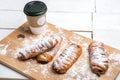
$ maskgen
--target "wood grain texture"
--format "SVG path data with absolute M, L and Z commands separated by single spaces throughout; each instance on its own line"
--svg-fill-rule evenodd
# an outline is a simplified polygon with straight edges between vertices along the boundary
M 110 58 L 109 62 L 109 68 L 107 72 L 103 75 L 101 77 L 97 77 L 96 75 L 91 72 L 89 65 L 88 53 L 87 48 L 89 44 L 90 44 L 92 40 L 83 36 L 79 35 L 67 30 L 60 28 L 56 28 L 56 26 L 52 24 L 48 23 L 47 23 L 45 28 L 44 29 L 42 34 L 40 35 L 33 35 L 30 31 L 28 27 L 29 27 L 29 24 L 27 23 L 25 23 L 17 29 L 2 40 L 0 42 L 0 63 L 1 63 L 24 75 L 29 78 L 34 80 L 65 80 L 69 79 L 71 80 L 82 79 L 86 79 L 91 80 L 89 79 L 102 80 L 114 80 L 116 76 L 120 70 L 120 64 L 115 64 L 115 62 L 120 62 L 116 60 Z M 47 36 L 50 34 L 56 34 L 54 33 L 59 33 L 64 38 L 62 42 L 59 50 L 56 56 L 50 63 L 43 65 L 39 63 L 34 59 L 32 59 L 25 61 L 20 61 L 16 58 L 16 54 L 18 53 L 19 48 L 26 47 L 24 46 L 29 46 L 38 40 L 43 39 L 41 38 Z M 83 51 L 80 57 L 79 58 L 72 67 L 68 70 L 66 74 L 57 74 L 53 72 L 52 67 L 53 61 L 57 58 L 60 53 L 65 47 L 66 45 L 73 43 L 83 46 L 82 47 Z M 107 52 L 109 57 L 111 56 L 111 54 L 117 55 L 120 56 L 120 51 L 116 49 L 109 46 L 105 45 L 105 48 Z M 18 36 L 19 34 L 24 35 L 24 38 L 22 39 L 18 39 Z

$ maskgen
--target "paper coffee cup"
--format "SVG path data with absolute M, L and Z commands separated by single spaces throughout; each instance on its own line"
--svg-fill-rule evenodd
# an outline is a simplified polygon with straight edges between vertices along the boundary
M 41 28 L 42 26 L 43 28 L 46 23 L 46 17 L 47 7 L 44 2 L 40 1 L 32 1 L 30 2 L 29 2 L 25 5 L 24 10 L 24 14 L 25 12 L 29 25 L 30 23 L 30 29 L 33 34 L 40 34 Z

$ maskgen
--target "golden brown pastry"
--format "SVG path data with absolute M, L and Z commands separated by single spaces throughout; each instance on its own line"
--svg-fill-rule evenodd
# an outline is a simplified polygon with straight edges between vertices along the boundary
M 37 56 L 37 61 L 43 64 L 50 62 L 55 56 L 57 53 L 59 49 L 60 45 L 62 41 L 62 37 L 60 36 L 56 36 L 57 42 L 58 42 L 56 46 L 49 51 L 48 51 Z
M 20 49 L 18 56 L 18 59 L 21 60 L 26 60 L 30 58 L 36 57 L 38 55 L 47 51 L 48 51 L 54 47 L 55 47 L 58 42 L 56 38 L 55 39 L 55 35 L 52 35 L 48 36 L 44 38 L 43 39 L 42 41 L 38 41 L 36 44 L 32 45 L 29 47 L 30 46 Z
M 93 42 L 89 45 L 88 49 L 89 55 L 90 65 L 92 72 L 99 76 L 102 74 L 104 74 L 108 69 L 108 59 L 107 54 L 104 47 L 104 44 L 100 42 Z
M 71 44 L 67 46 L 59 56 L 54 62 L 52 67 L 54 71 L 61 74 L 67 72 L 68 69 L 74 64 L 81 54 L 82 53 L 82 49 L 81 46 L 75 44 Z

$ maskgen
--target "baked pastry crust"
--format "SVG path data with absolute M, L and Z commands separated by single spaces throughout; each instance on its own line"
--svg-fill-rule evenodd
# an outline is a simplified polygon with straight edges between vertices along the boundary
M 55 39 L 55 35 L 52 35 L 48 36 L 44 38 L 43 39 L 42 41 L 38 41 L 37 43 L 27 47 L 25 47 L 21 49 L 20 50 L 18 54 L 18 59 L 21 60 L 26 60 L 30 58 L 36 57 L 38 55 L 50 50 L 55 47 L 58 42 L 56 38 Z
M 89 55 L 89 59 L 90 65 L 92 72 L 99 76 L 102 74 L 104 74 L 108 69 L 108 57 L 104 47 L 104 44 L 100 42 L 95 41 L 91 43 L 88 48 Z
M 62 74 L 62 73 L 66 73 L 69 68 L 75 63 L 81 54 L 82 53 L 82 49 L 81 46 L 75 44 L 71 44 L 67 46 L 59 56 L 54 62 L 52 67 L 55 72 Z
M 61 43 L 63 39 L 60 35 L 56 35 L 56 38 L 57 42 L 56 46 L 49 51 L 43 53 L 38 55 L 37 57 L 37 61 L 43 64 L 47 63 L 51 61 L 52 61 L 52 60 L 55 56 L 59 50 L 60 48 Z

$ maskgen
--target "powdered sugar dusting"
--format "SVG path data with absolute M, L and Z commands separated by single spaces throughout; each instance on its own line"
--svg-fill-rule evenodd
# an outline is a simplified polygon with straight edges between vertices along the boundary
M 22 72 L 29 74 L 33 72 L 38 72 L 39 68 L 40 69 L 37 65 L 38 64 L 34 64 L 34 65 L 32 64 L 36 62 L 31 63 L 33 62 L 31 62 L 32 60 L 33 59 L 30 60 L 26 62 L 25 61 L 26 67 L 26 69 Z
M 56 35 L 50 35 L 48 36 L 47 36 L 41 40 L 37 42 L 37 43 L 32 45 L 28 47 L 28 46 L 21 49 L 20 49 L 18 57 L 20 57 L 24 56 L 26 60 L 27 59 L 32 57 L 31 56 L 33 53 L 36 57 L 39 53 L 40 54 L 49 49 L 53 47 L 57 44 L 58 41 L 57 40 Z M 21 56 L 21 54 L 22 54 L 22 55 Z
M 52 66 L 42 65 L 44 64 L 39 64 L 39 67 L 43 70 L 40 70 L 40 74 L 44 77 L 47 78 L 51 77 L 48 75 L 50 75 L 49 70 L 51 67 Z
M 48 74 L 49 76 L 49 72 L 48 68 L 51 68 L 46 65 L 39 64 L 35 61 L 34 61 L 31 59 L 27 61 L 25 63 L 26 67 L 23 71 L 23 72 L 28 74 L 35 73 L 42 76 L 42 77 L 46 77 L 49 78 L 49 77 Z
M 111 52 L 113 53 L 110 53 L 108 58 L 110 62 L 112 62 L 109 66 L 108 70 L 106 74 L 107 76 L 111 76 L 113 70 L 116 66 L 120 65 L 120 54 L 116 52 Z
M 120 63 L 120 54 L 117 53 L 116 55 L 116 52 L 111 53 L 113 54 L 109 54 L 109 58 L 108 56 L 109 60 L 113 60 L 115 62 L 112 64 L 116 65 L 119 65 Z
M 0 54 L 2 55 L 6 55 L 8 46 L 10 45 L 7 44 L 0 44 Z
M 92 55 L 91 53 L 91 63 L 96 63 L 97 65 L 97 62 L 99 66 L 103 66 L 103 67 L 107 64 L 103 62 L 108 61 L 108 59 L 105 54 L 106 54 L 104 51 L 99 48 L 96 48 L 93 53 Z M 102 56 L 102 54 L 103 54 L 103 55 Z
M 62 69 L 64 69 L 64 67 L 67 67 L 68 69 L 68 65 L 71 66 L 72 64 L 80 55 L 81 54 L 78 49 L 80 48 L 76 47 L 78 46 L 73 44 L 68 46 L 67 46 L 63 52 L 62 51 L 62 55 L 61 53 L 60 55 L 55 61 L 53 65 L 54 65 L 54 69 L 58 71 Z
M 85 54 L 81 54 L 80 58 L 79 58 L 75 64 L 69 69 L 67 73 L 67 77 L 62 80 L 97 80 L 97 76 L 91 72 L 89 65 L 89 57 L 88 59 L 89 56 L 87 50 L 87 46 L 89 46 L 85 43 L 82 44 L 82 49 L 84 50 L 83 53 Z
M 111 76 L 111 75 L 113 68 L 114 64 L 112 67 L 112 65 L 110 66 L 109 67 L 106 73 L 107 76 Z
M 87 43 L 83 43 L 82 45 L 81 43 L 82 48 L 82 52 L 85 53 L 86 53 L 87 58 L 89 56 L 88 51 L 88 44 Z
M 79 35 L 74 33 L 74 34 L 71 35 L 70 40 L 72 43 L 77 43 L 75 44 L 81 45 L 83 42 L 83 38 L 79 36 Z
M 100 42 L 94 42 L 90 44 L 89 48 L 90 60 L 90 64 L 93 64 L 91 65 L 92 69 L 93 70 L 94 70 L 94 66 L 96 66 L 96 65 L 102 69 L 102 70 L 106 72 L 106 71 L 108 68 L 108 57 L 106 52 L 105 51 L 104 44 Z
M 42 68 L 44 69 L 40 72 L 44 75 L 48 73 L 48 69 L 46 68 Z
M 22 45 L 23 47 L 30 46 L 32 44 L 34 44 L 42 39 L 46 36 L 48 35 L 52 35 L 53 33 L 50 29 L 49 30 L 47 25 L 45 25 L 42 30 L 43 30 L 41 34 L 39 35 L 32 35 L 27 38 L 26 38 L 22 41 Z

